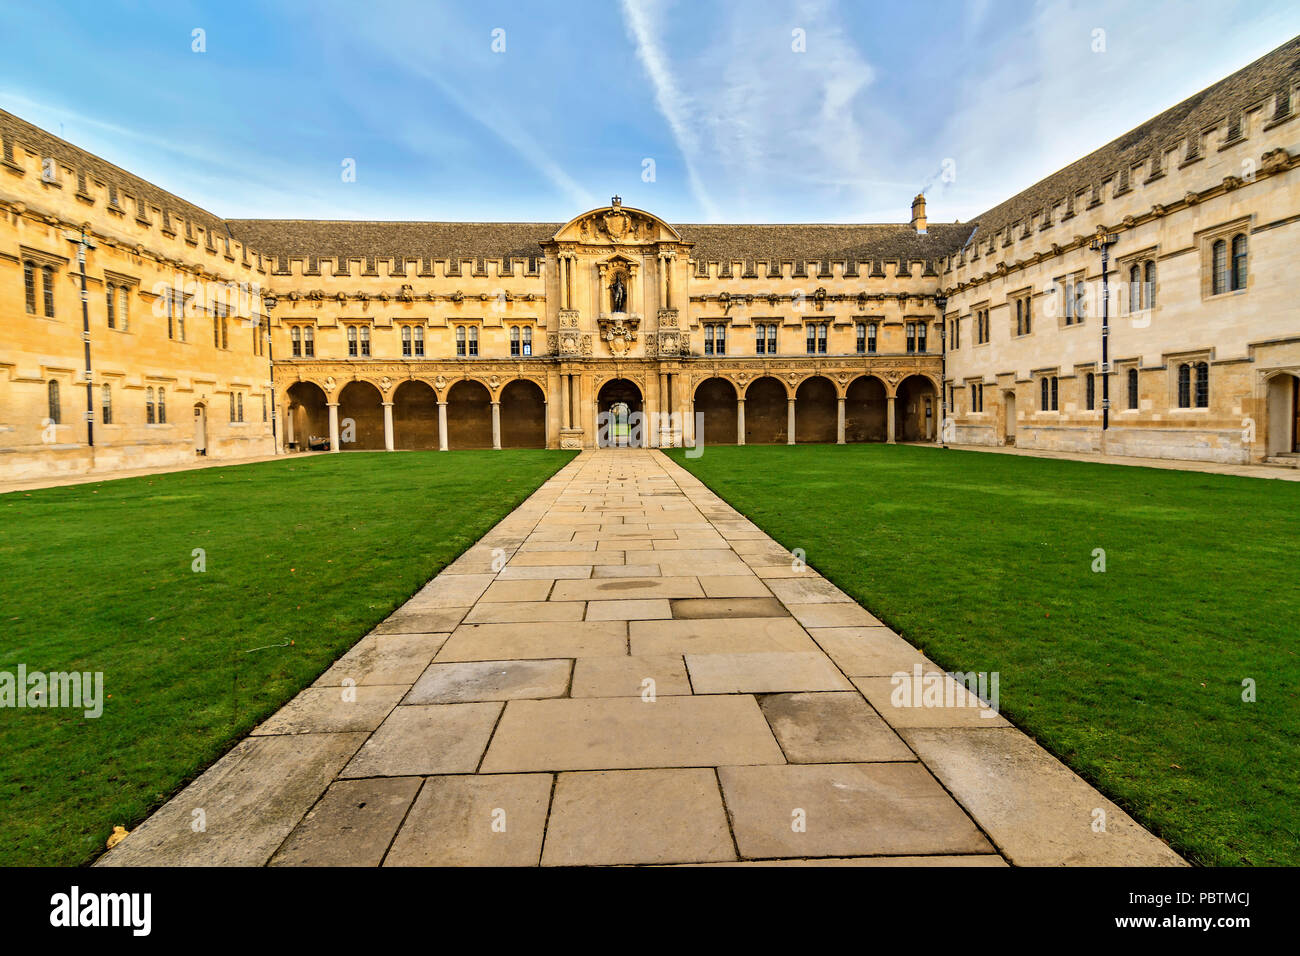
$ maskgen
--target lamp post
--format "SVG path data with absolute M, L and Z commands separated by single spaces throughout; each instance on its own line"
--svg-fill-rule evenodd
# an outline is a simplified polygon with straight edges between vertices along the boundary
M 267 293 L 262 296 L 262 302 L 266 311 L 267 323 L 265 338 L 269 368 L 270 384 L 271 426 L 273 442 L 273 454 L 279 454 L 277 431 L 277 424 L 278 412 L 275 397 L 273 353 L 271 326 L 271 313 L 279 301 L 273 293 Z
M 83 319 L 84 371 L 86 390 L 86 405 L 87 443 L 90 448 L 94 448 L 94 410 L 89 319 L 86 264 L 86 249 L 95 247 L 94 241 L 87 239 L 84 225 L 78 233 L 65 233 L 65 238 L 76 245 L 80 277 L 80 292 Z
M 939 328 L 941 343 L 941 409 L 939 440 L 939 446 L 946 449 L 945 436 L 948 390 L 946 378 L 946 325 L 945 310 L 947 302 L 947 296 L 940 292 L 934 295 L 933 300 L 939 315 Z
M 1107 232 L 1104 227 L 1099 227 L 1097 232 L 1090 245 L 1091 250 L 1101 252 L 1102 272 L 1102 358 L 1101 365 L 1102 387 L 1102 453 L 1105 449 L 1105 434 L 1109 426 L 1109 300 L 1108 277 L 1109 249 L 1118 239 L 1116 234 Z

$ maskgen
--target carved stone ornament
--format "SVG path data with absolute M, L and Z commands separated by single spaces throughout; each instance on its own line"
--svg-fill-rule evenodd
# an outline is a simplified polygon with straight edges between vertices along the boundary
M 336 382 L 333 376 L 327 376 L 323 382 L 327 392 L 333 392 L 336 387 Z
M 627 313 L 613 313 L 611 314 L 602 314 L 598 320 L 601 337 L 615 354 L 623 354 L 637 340 L 641 316 Z
M 435 385 L 438 390 L 441 391 L 445 389 L 447 385 L 447 381 L 443 375 L 438 375 L 435 381 Z
M 379 385 L 382 391 L 386 393 L 392 388 L 393 382 L 389 377 L 385 375 L 380 379 Z

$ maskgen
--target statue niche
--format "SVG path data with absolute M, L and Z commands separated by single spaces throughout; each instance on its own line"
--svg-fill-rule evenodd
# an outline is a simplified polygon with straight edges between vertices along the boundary
M 626 313 L 627 290 L 623 275 L 620 271 L 615 274 L 610 289 L 611 312 L 616 313 Z

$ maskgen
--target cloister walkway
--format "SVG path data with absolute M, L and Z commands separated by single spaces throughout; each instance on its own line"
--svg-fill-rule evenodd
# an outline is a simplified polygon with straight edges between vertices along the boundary
M 799 561 L 659 451 L 584 451 L 300 694 L 104 856 L 100 865 L 567 865 L 786 862 L 917 865 L 1182 864 L 1170 849 L 834 586 Z M 905 684 L 943 692 L 898 696 Z

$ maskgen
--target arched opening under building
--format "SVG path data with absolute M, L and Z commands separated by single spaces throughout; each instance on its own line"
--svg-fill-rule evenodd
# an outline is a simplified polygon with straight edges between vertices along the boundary
M 845 442 L 883 442 L 887 440 L 887 415 L 888 405 L 885 384 L 875 376 L 865 375 L 854 380 L 847 389 L 845 407 Z
M 783 384 L 772 377 L 764 377 L 755 380 L 747 387 L 745 397 L 745 440 L 747 444 L 783 444 L 787 442 L 788 392 Z
M 1004 391 L 1003 396 L 1003 422 L 1002 437 L 1004 445 L 1015 446 L 1017 419 L 1016 395 L 1014 391 Z
M 1300 377 L 1284 372 L 1269 379 L 1267 385 L 1267 456 L 1300 454 Z
M 500 398 L 501 444 L 502 448 L 546 448 L 546 404 L 545 395 L 540 387 L 532 381 L 520 379 L 509 382 L 502 390 Z
M 597 407 L 598 417 L 596 429 L 598 447 L 641 447 L 647 444 L 649 423 L 644 421 L 642 395 L 636 384 L 626 379 L 618 378 L 606 382 L 600 389 L 597 396 Z
M 895 440 L 908 442 L 933 441 L 936 436 L 936 393 L 933 383 L 923 376 L 913 375 L 903 380 L 898 389 L 895 404 Z
M 393 392 L 393 420 L 394 448 L 406 450 L 435 450 L 440 447 L 439 438 L 437 393 L 426 381 L 408 380 L 400 383 Z
M 833 443 L 837 442 L 838 422 L 838 397 L 833 382 L 821 376 L 812 376 L 801 382 L 796 391 L 796 417 L 795 440 L 800 443 Z
M 694 411 L 701 424 L 697 431 L 697 440 L 702 440 L 705 445 L 733 445 L 738 443 L 737 392 L 729 380 L 714 376 L 697 385 L 694 396 Z
M 475 449 L 492 447 L 492 417 L 490 392 L 483 384 L 470 380 L 461 380 L 452 385 L 448 393 L 447 414 L 448 449 Z
M 354 381 L 344 386 L 339 395 L 339 406 L 338 410 L 340 451 L 366 450 L 381 450 L 385 449 L 382 398 L 380 390 L 370 382 Z
M 288 387 L 287 396 L 285 447 L 295 451 L 323 450 L 329 442 L 329 419 L 325 392 L 313 382 L 299 381 Z

